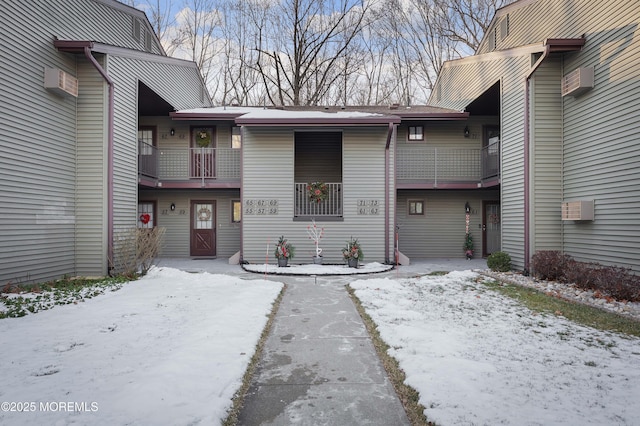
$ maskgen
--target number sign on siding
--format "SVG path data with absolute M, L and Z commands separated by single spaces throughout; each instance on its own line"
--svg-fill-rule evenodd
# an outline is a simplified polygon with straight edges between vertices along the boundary
M 380 203 L 379 200 L 373 199 L 359 199 L 357 201 L 358 211 L 358 215 L 379 215 L 379 207 Z
M 278 215 L 278 204 L 279 204 L 277 199 L 272 199 L 268 200 L 264 199 L 246 199 L 244 205 L 244 215 Z

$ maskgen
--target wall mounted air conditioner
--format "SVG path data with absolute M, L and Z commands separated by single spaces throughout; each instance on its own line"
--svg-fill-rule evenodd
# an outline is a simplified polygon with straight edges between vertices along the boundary
M 578 96 L 594 87 L 594 67 L 581 67 L 583 68 L 578 68 L 564 76 L 562 80 L 562 96 L 570 95 L 575 97 Z
M 57 94 L 63 96 L 69 96 L 78 97 L 78 79 L 57 68 L 45 67 L 44 78 L 44 87 Z
M 594 204 L 593 200 L 587 200 L 585 201 L 577 201 L 563 202 L 561 207 L 562 213 L 562 220 L 583 221 L 592 221 L 594 218 Z

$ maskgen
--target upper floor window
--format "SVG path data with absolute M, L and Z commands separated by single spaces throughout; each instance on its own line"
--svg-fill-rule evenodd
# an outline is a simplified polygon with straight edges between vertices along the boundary
M 153 147 L 157 145 L 156 138 L 156 128 L 153 126 L 140 126 L 138 130 L 139 152 L 140 155 L 152 155 L 153 151 Z
M 420 141 L 424 140 L 423 126 L 409 126 L 408 131 L 408 140 L 411 141 Z

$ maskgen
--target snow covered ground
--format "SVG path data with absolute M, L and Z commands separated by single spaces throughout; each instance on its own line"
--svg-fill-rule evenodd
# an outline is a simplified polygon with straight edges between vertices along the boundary
M 61 306 L 21 318 L 0 320 L 0 358 L 3 372 L 0 376 L 0 425 L 81 425 L 220 424 L 239 385 L 281 285 L 254 274 L 249 281 L 227 275 L 182 272 L 172 268 L 154 268 L 143 279 L 123 285 L 122 289 L 73 305 Z M 640 418 L 640 339 L 580 327 L 559 316 L 537 315 L 512 300 L 485 289 L 472 271 L 417 278 L 352 277 L 352 285 L 407 375 L 407 382 L 419 391 L 428 418 L 442 425 L 637 425 Z
M 244 269 L 251 272 L 272 274 L 291 275 L 348 275 L 365 274 L 382 272 L 391 270 L 394 265 L 387 265 L 376 262 L 372 262 L 364 264 L 360 264 L 358 268 L 351 268 L 346 265 L 324 265 L 310 264 L 292 265 L 285 267 L 280 267 L 276 264 L 250 264 L 242 265 Z
M 369 314 L 376 323 L 383 339 L 391 346 L 390 351 L 407 374 L 407 383 L 420 392 L 420 402 L 426 407 L 425 415 L 440 425 L 638 425 L 640 417 L 640 339 L 579 326 L 559 316 L 537 315 L 513 300 L 487 290 L 476 281 L 477 275 L 469 270 L 438 276 L 393 280 L 387 278 L 360 280 L 351 284 Z
M 60 306 L 25 317 L 0 320 L 0 358 L 2 365 L 0 392 L 0 424 L 5 425 L 156 425 L 219 424 L 230 406 L 233 394 L 237 390 L 282 284 L 260 279 L 246 280 L 224 275 L 192 274 L 169 268 L 155 268 L 140 280 L 126 284 L 121 289 L 74 305 Z

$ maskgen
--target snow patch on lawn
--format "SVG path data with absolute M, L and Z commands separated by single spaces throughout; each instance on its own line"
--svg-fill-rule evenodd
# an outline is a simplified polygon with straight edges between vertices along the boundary
M 359 280 L 350 285 L 377 326 L 381 336 L 390 347 L 389 354 L 396 358 L 407 375 L 406 382 L 418 391 L 428 419 L 440 425 L 588 425 L 634 425 L 640 418 L 640 405 L 637 400 L 640 393 L 640 339 L 610 332 L 604 332 L 575 324 L 559 316 L 536 314 L 514 300 L 492 292 L 476 281 L 479 276 L 469 270 L 445 275 L 396 280 L 380 279 Z
M 220 424 L 231 404 L 231 398 L 238 388 L 282 284 L 261 279 L 247 280 L 223 275 L 193 274 L 169 268 L 154 268 L 141 279 L 124 285 L 121 289 L 78 304 L 57 307 L 25 317 L 0 320 L 0 356 L 3 366 L 0 400 L 13 403 L 14 408 L 36 408 L 27 412 L 0 410 L 0 424 L 27 425 L 58 424 Z
M 241 266 L 246 270 L 251 272 L 271 274 L 294 275 L 341 275 L 364 274 L 383 272 L 391 270 L 394 265 L 387 265 L 376 262 L 372 262 L 365 264 L 360 264 L 358 268 L 351 268 L 346 265 L 332 265 L 312 264 L 290 265 L 286 267 L 280 267 L 276 264 L 246 264 Z

